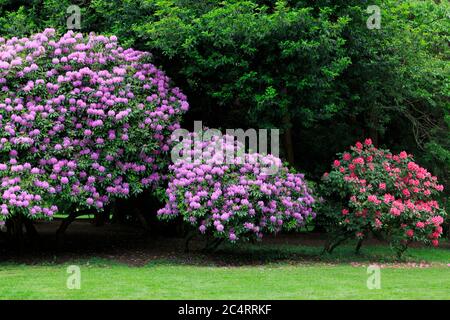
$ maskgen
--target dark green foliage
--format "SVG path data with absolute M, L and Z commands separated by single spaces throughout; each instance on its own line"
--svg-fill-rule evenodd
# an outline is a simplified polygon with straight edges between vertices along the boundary
M 71 3 L 81 7 L 81 31 L 117 35 L 123 45 L 151 51 L 156 60 L 189 97 L 191 109 L 186 120 L 187 128 L 197 119 L 211 127 L 278 127 L 284 132 L 283 155 L 315 179 L 321 175 L 336 152 L 345 148 L 354 141 L 370 136 L 376 145 L 389 148 L 396 152 L 404 149 L 416 155 L 417 161 L 437 175 L 448 190 L 450 183 L 449 45 L 450 7 L 448 1 L 418 0 L 377 0 L 370 2 L 355 0 L 305 0 L 301 1 L 247 0 L 207 1 L 189 0 L 77 0 L 39 0 L 23 1 L 1 0 L 0 5 L 0 35 L 27 35 L 51 26 L 62 31 L 66 29 L 67 8 Z M 368 5 L 379 5 L 381 9 L 381 29 L 369 30 L 366 26 Z

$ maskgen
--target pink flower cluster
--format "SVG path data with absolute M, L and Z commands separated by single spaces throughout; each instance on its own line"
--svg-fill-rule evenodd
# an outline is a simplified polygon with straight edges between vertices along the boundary
M 5 219 L 17 211 L 32 216 L 52 216 L 57 210 L 57 206 L 71 203 L 81 207 L 90 207 L 101 210 L 113 197 L 124 197 L 140 192 L 146 187 L 154 186 L 162 179 L 167 163 L 171 132 L 179 127 L 180 116 L 189 108 L 186 99 L 179 89 L 170 87 L 168 77 L 151 63 L 151 54 L 121 47 L 117 44 L 117 38 L 91 34 L 87 36 L 70 31 L 61 37 L 56 36 L 54 29 L 47 29 L 28 38 L 0 39 L 0 170 L 2 202 L 0 220 Z
M 333 164 L 333 170 L 325 175 L 323 179 L 328 193 L 331 197 L 337 193 L 341 194 L 344 208 L 340 214 L 331 214 L 331 218 L 338 221 L 339 225 L 344 229 L 367 236 L 367 233 L 373 230 L 384 232 L 392 237 L 392 241 L 401 247 L 412 241 L 421 241 L 437 246 L 439 238 L 442 232 L 443 217 L 447 214 L 440 207 L 436 199 L 439 193 L 443 191 L 443 186 L 439 184 L 437 178 L 413 161 L 412 156 L 403 151 L 395 155 L 386 150 L 378 149 L 374 147 L 370 139 L 366 139 L 364 144 L 359 142 L 348 152 L 343 153 L 340 159 L 335 160 Z
M 196 146 L 190 153 L 203 153 L 191 161 L 187 158 L 176 161 L 170 168 L 172 175 L 166 192 L 168 204 L 157 213 L 161 219 L 170 219 L 179 215 L 183 216 L 184 220 L 195 228 L 202 234 L 211 234 L 218 238 L 226 239 L 232 242 L 239 240 L 243 241 L 252 238 L 260 239 L 266 233 L 279 231 L 283 229 L 295 229 L 303 225 L 310 219 L 315 217 L 312 207 L 315 201 L 307 185 L 303 174 L 290 173 L 288 169 L 283 166 L 280 159 L 271 155 L 263 155 L 255 153 L 244 153 L 241 144 L 229 142 L 234 140 L 228 136 L 214 137 L 208 141 L 194 141 L 195 132 L 188 139 L 184 139 L 183 144 Z M 235 158 L 224 161 L 224 155 L 220 150 L 235 150 Z M 276 174 L 266 174 L 264 169 L 273 166 L 277 167 Z M 222 148 L 217 148 L 218 143 Z

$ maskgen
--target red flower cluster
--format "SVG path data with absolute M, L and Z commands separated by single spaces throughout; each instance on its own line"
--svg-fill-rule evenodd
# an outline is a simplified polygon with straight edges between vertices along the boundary
M 443 191 L 443 185 L 438 183 L 438 179 L 425 169 L 416 164 L 412 156 L 403 151 L 396 155 L 387 150 L 378 149 L 373 146 L 371 139 L 366 139 L 364 143 L 358 142 L 352 147 L 350 152 L 346 152 L 340 155 L 340 159 L 334 160 L 332 171 L 324 175 L 323 179 L 326 193 L 330 198 L 338 201 L 344 207 L 338 214 L 334 211 L 327 214 L 335 221 L 333 225 L 343 232 L 351 233 L 358 238 L 364 238 L 370 232 L 376 230 L 386 234 L 391 240 L 395 248 L 403 251 L 411 241 L 420 241 L 437 246 L 439 243 L 438 239 L 442 233 L 442 225 L 444 221 L 445 211 L 440 208 L 436 200 L 438 193 Z

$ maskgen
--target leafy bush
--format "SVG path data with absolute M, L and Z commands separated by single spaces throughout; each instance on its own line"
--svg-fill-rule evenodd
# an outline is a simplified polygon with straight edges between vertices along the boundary
M 197 134 L 193 133 L 183 140 L 184 147 L 195 146 L 191 151 L 181 152 L 184 157 L 170 166 L 171 178 L 166 193 L 168 202 L 165 207 L 158 212 L 160 219 L 171 219 L 179 215 L 200 233 L 231 242 L 262 238 L 264 234 L 287 230 L 297 229 L 315 216 L 312 207 L 314 200 L 302 174 L 291 173 L 282 164 L 280 159 L 272 155 L 263 155 L 255 153 L 244 153 L 242 145 L 231 140 L 230 136 L 215 136 L 210 140 L 203 141 L 195 138 Z M 229 152 L 233 153 L 233 160 L 223 161 Z
M 119 47 L 116 36 L 107 37 L 91 34 L 87 36 L 70 32 L 59 38 L 52 28 L 27 38 L 0 39 L 0 176 L 1 180 L 0 193 L 2 199 L 0 220 L 5 220 L 19 213 L 32 217 L 51 217 L 60 207 L 101 209 L 114 197 L 127 197 L 155 184 L 162 178 L 163 170 L 167 168 L 170 133 L 179 127 L 178 122 L 182 113 L 188 109 L 186 98 L 179 89 L 170 87 L 168 77 L 151 63 L 151 54 Z
M 402 152 L 396 155 L 391 154 L 388 150 L 377 149 L 373 145 L 371 139 L 366 139 L 364 144 L 357 142 L 349 152 L 345 152 L 333 163 L 333 167 L 330 173 L 325 173 L 323 180 L 323 190 L 330 203 L 337 203 L 341 206 L 340 211 L 334 210 L 326 211 L 333 237 L 326 247 L 327 251 L 332 251 L 335 246 L 349 238 L 356 238 L 362 241 L 371 232 L 383 234 L 389 238 L 393 247 L 400 256 L 412 241 L 418 241 L 438 246 L 445 214 L 444 210 L 440 208 L 435 198 L 443 189 L 442 185 L 438 184 L 437 178 L 414 162 L 412 155 Z
M 446 188 L 447 204 L 449 200 L 450 166 L 449 62 L 450 50 L 448 39 L 450 2 L 430 0 L 374 0 L 369 4 L 379 6 L 382 13 L 381 29 L 369 29 L 366 24 L 370 15 L 367 11 L 368 2 L 359 0 L 335 1 L 324 0 L 294 1 L 229 0 L 221 1 L 194 1 L 178 0 L 150 1 L 97 0 L 78 1 L 81 11 L 81 30 L 119 36 L 122 45 L 152 52 L 167 72 L 189 94 L 191 119 L 201 119 L 211 127 L 276 127 L 285 131 L 282 147 L 287 160 L 306 171 L 311 178 L 318 178 L 326 169 L 329 158 L 353 142 L 356 137 L 371 136 L 374 141 L 389 145 L 393 151 L 409 150 L 420 163 L 437 175 Z M 66 31 L 67 9 L 75 1 L 65 0 L 36 0 L 20 1 L 0 0 L 0 34 L 17 35 L 30 34 L 49 26 Z

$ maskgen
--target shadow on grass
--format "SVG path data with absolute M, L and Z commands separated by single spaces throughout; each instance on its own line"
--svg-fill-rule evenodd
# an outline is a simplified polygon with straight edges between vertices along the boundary
M 450 263 L 450 250 L 444 248 L 440 249 L 424 247 L 418 248 L 411 248 L 406 253 L 403 258 L 399 260 L 389 246 L 375 245 L 365 247 L 359 254 L 355 254 L 354 250 L 354 246 L 350 244 L 339 247 L 331 254 L 322 254 L 322 248 L 318 247 L 291 245 L 276 245 L 278 246 L 259 244 L 245 244 L 236 246 L 226 245 L 213 253 L 192 252 L 181 256 L 166 258 L 161 258 L 150 261 L 145 265 L 149 267 L 163 265 L 189 265 L 210 266 L 227 267 L 250 266 L 274 266 L 320 264 L 369 264 L 373 263 L 384 264 L 392 264 L 409 266 L 412 264 L 426 264 L 441 265 Z
M 82 232 L 69 235 L 65 251 L 59 252 L 52 249 L 53 239 L 50 235 L 42 239 L 43 244 L 40 250 L 36 250 L 19 255 L 12 253 L 8 256 L 0 253 L 0 266 L 27 265 L 57 265 L 74 264 L 86 266 L 91 265 L 105 267 L 119 265 L 138 267 L 163 265 L 182 266 L 216 266 L 221 267 L 250 266 L 280 266 L 287 265 L 372 263 L 391 264 L 423 263 L 441 265 L 446 265 L 450 263 L 450 246 L 449 242 L 443 242 L 441 248 L 423 247 L 418 246 L 410 248 L 401 260 L 397 259 L 394 253 L 387 244 L 380 242 L 369 243 L 362 247 L 360 254 L 354 253 L 355 243 L 349 242 L 336 248 L 332 254 L 322 254 L 324 238 L 314 235 L 306 235 L 294 237 L 287 236 L 268 239 L 264 242 L 253 244 L 248 243 L 235 245 L 227 244 L 222 245 L 216 252 L 206 253 L 200 250 L 205 246 L 202 241 L 193 242 L 193 250 L 189 253 L 184 252 L 184 239 L 177 238 L 145 239 L 133 233 L 123 235 L 115 232 L 94 234 L 88 237 Z
M 348 245 L 340 246 L 331 254 L 322 254 L 322 247 L 291 245 L 268 246 L 263 244 L 251 245 L 253 244 L 240 245 L 236 247 L 226 246 L 214 253 L 212 259 L 222 261 L 226 264 L 292 264 L 299 263 L 303 264 L 314 263 L 330 263 L 334 264 L 358 262 L 359 263 L 385 263 L 420 262 L 444 264 L 450 263 L 450 250 L 445 248 L 439 249 L 426 247 L 414 248 L 410 248 L 399 261 L 396 256 L 388 245 L 373 245 L 364 247 L 359 254 L 355 254 L 353 244 L 349 243 Z

